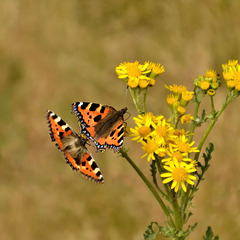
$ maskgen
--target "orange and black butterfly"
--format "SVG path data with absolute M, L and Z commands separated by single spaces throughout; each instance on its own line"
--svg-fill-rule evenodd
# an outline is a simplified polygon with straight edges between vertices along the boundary
M 89 152 L 85 146 L 87 142 L 87 138 L 81 135 L 79 135 L 64 121 L 52 111 L 48 110 L 47 113 L 47 118 L 49 126 L 50 134 L 49 132 L 51 138 L 53 142 L 55 142 L 57 147 L 62 151 L 65 157 L 66 161 L 72 168 L 74 170 L 80 171 L 83 175 L 97 182 L 102 183 L 104 182 L 101 172 L 96 163 Z
M 109 148 L 115 150 L 115 151 L 121 148 L 123 143 L 124 129 L 124 121 L 123 116 L 126 112 L 128 108 L 124 108 L 118 111 L 114 109 L 114 108 L 110 106 L 87 102 L 76 102 L 72 104 L 72 112 L 79 118 L 79 122 L 81 127 L 81 134 L 85 135 L 85 136 L 93 141 L 98 151 L 98 150 L 103 151 Z

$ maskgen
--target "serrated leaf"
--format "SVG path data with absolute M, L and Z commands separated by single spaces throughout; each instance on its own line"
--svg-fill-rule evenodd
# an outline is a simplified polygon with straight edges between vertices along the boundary
M 147 240 L 152 240 L 156 238 L 156 236 L 162 232 L 162 226 L 158 225 L 158 223 L 156 222 L 151 222 L 151 223 L 147 228 L 144 234 L 143 235 L 144 239 Z M 153 229 L 153 225 L 155 225 L 157 229 L 155 232 Z
M 214 236 L 214 234 L 211 227 L 209 226 L 206 232 L 205 236 L 203 236 L 203 240 L 212 240 L 213 238 L 213 236 L 214 238 L 214 240 L 218 240 L 219 238 L 220 237 L 216 236 L 215 237 Z

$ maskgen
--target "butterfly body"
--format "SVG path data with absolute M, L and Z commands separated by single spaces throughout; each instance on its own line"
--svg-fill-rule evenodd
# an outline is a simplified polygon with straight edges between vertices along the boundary
M 85 146 L 87 142 L 87 138 L 81 135 L 79 135 L 64 121 L 58 116 L 54 113 L 48 109 L 47 114 L 47 118 L 49 126 L 50 133 L 49 133 L 52 140 L 56 145 L 63 153 L 67 163 L 71 166 L 73 170 L 79 171 L 85 176 L 97 182 L 104 183 L 103 177 L 96 163 L 89 152 Z
M 123 116 L 126 112 L 128 108 L 124 108 L 118 111 L 116 111 L 113 107 L 99 104 L 95 103 L 83 102 L 76 102 L 72 104 L 72 111 L 79 119 L 81 127 L 81 133 L 85 135 L 85 136 L 93 141 L 98 151 L 98 150 L 102 151 L 108 148 L 116 150 L 120 149 L 123 143 L 124 127 L 124 121 Z

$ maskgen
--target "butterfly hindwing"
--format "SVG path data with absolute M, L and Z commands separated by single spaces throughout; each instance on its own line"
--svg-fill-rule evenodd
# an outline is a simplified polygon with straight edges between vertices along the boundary
M 115 150 L 120 149 L 123 143 L 124 127 L 124 123 L 123 116 L 127 109 L 128 108 L 121 109 L 120 111 L 116 111 L 113 107 L 99 104 L 95 103 L 83 102 L 76 102 L 72 104 L 72 110 L 76 115 L 79 119 L 80 124 L 82 129 L 81 133 L 92 140 L 96 146 L 97 150 L 104 150 L 107 148 L 111 148 Z
M 63 153 L 67 163 L 71 166 L 73 170 L 79 171 L 84 175 L 89 178 L 97 182 L 103 183 L 103 177 L 96 163 L 88 151 L 85 146 L 87 139 L 81 136 L 80 136 L 74 132 L 69 125 L 58 116 L 51 111 L 47 111 L 47 118 L 49 126 L 50 134 L 51 139 L 56 143 L 56 145 Z

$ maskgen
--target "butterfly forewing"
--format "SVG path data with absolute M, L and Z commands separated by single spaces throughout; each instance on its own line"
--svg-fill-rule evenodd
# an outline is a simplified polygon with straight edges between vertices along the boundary
M 85 136 L 93 141 L 97 149 L 102 151 L 109 148 L 116 150 L 120 149 L 123 143 L 124 124 L 123 116 L 127 109 L 128 108 L 121 109 L 120 111 L 116 111 L 113 107 L 94 103 L 84 102 L 76 102 L 72 104 L 72 110 L 76 115 L 79 119 L 81 126 L 81 133 L 85 135 Z

